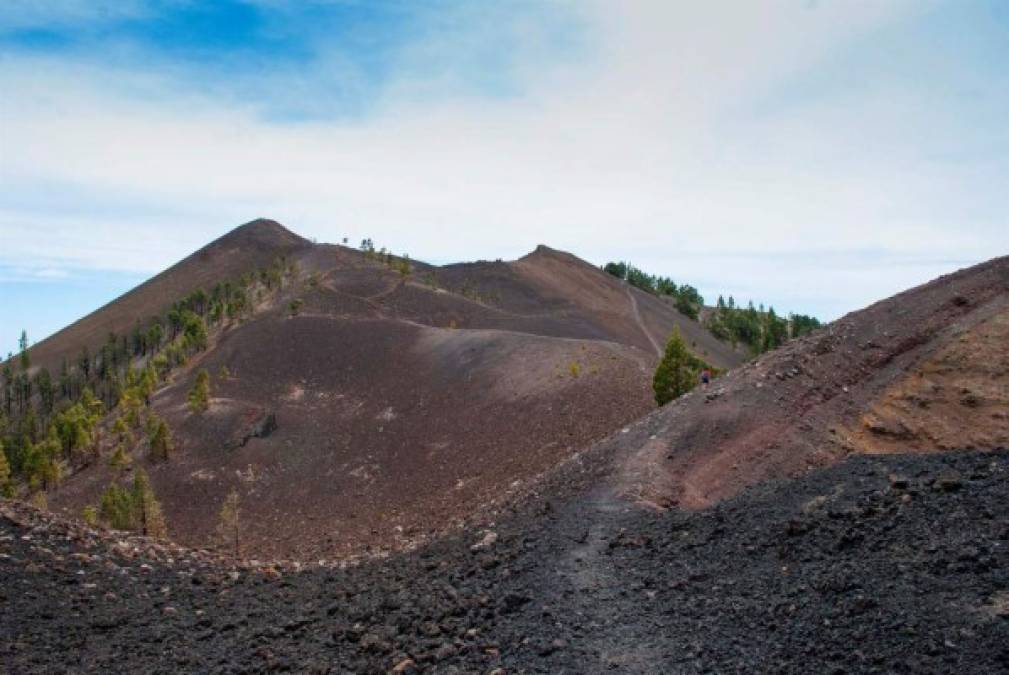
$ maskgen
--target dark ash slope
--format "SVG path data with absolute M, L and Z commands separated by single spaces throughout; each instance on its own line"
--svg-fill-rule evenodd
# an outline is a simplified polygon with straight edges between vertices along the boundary
M 1005 672 L 1009 663 L 1009 451 L 855 458 L 790 483 L 764 484 L 705 511 L 657 514 L 636 509 L 599 490 L 557 504 L 534 503 L 496 527 L 497 540 L 485 548 L 470 549 L 478 535 L 444 540 L 414 553 L 346 570 L 315 569 L 278 575 L 245 569 L 233 571 L 177 555 L 172 563 L 140 553 L 129 559 L 112 553 L 108 542 L 7 505 L 0 521 L 0 567 L 5 581 L 0 604 L 0 670 L 7 672 L 386 672 L 409 657 L 422 672 L 594 673 L 599 672 Z

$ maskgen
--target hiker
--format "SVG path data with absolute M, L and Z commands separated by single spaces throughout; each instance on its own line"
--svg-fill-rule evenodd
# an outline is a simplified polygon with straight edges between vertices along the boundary
M 702 385 L 709 385 L 711 378 L 711 371 L 706 368 L 701 371 L 700 376 L 700 380 Z

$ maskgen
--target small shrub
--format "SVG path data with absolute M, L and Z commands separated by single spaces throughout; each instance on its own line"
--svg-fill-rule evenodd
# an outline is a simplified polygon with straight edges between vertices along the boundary
M 115 450 L 109 460 L 109 466 L 119 471 L 125 470 L 132 462 L 132 459 L 125 449 L 124 445 L 121 443 L 117 445 Z
M 219 514 L 218 533 L 222 545 L 233 552 L 234 557 L 238 558 L 240 551 L 240 511 L 239 496 L 236 490 L 232 490 L 225 499 Z
M 98 522 L 98 512 L 95 506 L 91 505 L 84 506 L 82 513 L 82 518 L 87 525 L 91 527 L 97 526 Z
M 46 494 L 44 491 L 39 491 L 32 495 L 29 503 L 36 508 L 43 511 L 48 510 L 48 506 Z
M 581 368 L 577 361 L 572 361 L 569 365 L 569 372 L 573 378 L 577 378 L 580 376 Z
M 300 310 L 303 305 L 303 300 L 299 298 L 291 301 L 288 307 L 290 314 L 293 317 L 298 316 Z

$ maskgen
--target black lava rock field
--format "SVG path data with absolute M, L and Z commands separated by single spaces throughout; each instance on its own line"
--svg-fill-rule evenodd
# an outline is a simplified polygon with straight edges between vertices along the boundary
M 1009 451 L 859 457 L 794 481 L 763 485 L 705 511 L 657 513 L 632 506 L 599 487 L 553 502 L 536 498 L 486 531 L 464 533 L 396 557 L 348 567 L 232 565 L 202 554 L 112 537 L 4 502 L 0 524 L 0 672 L 119 672 L 590 673 L 767 672 L 992 673 L 1009 671 Z

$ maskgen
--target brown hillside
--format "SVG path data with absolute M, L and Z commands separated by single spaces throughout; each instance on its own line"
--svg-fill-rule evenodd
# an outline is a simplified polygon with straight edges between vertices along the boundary
M 408 277 L 353 249 L 307 243 L 274 223 L 262 222 L 242 227 L 125 297 L 137 304 L 159 282 L 157 301 L 163 303 L 169 288 L 187 293 L 201 280 L 241 269 L 244 263 L 288 253 L 302 275 L 245 323 L 231 325 L 153 397 L 152 408 L 168 421 L 178 446 L 168 463 L 147 460 L 142 439 L 133 448 L 135 462 L 146 469 L 164 505 L 173 538 L 190 545 L 213 545 L 217 513 L 227 492 L 237 488 L 242 498 L 246 552 L 256 556 L 315 558 L 408 546 L 480 512 L 489 513 L 510 495 L 587 445 L 653 409 L 651 382 L 657 350 L 675 324 L 697 340 L 696 350 L 725 368 L 740 360 L 673 309 L 570 255 L 542 248 L 522 261 L 433 267 L 417 262 Z M 103 460 L 77 473 L 49 497 L 54 508 L 73 513 L 96 501 L 115 473 Z M 185 401 L 198 369 L 213 374 L 211 410 L 201 414 L 190 413 Z M 115 302 L 84 322 L 132 326 L 134 317 Z M 53 342 L 65 346 L 82 331 L 72 326 Z M 297 316 L 290 316 L 289 303 L 296 298 L 302 302 Z M 201 260 L 217 272 L 196 272 Z
M 796 476 L 851 454 L 915 450 L 924 452 L 964 447 L 993 448 L 1009 444 L 1009 258 L 999 258 L 928 283 L 861 310 L 781 348 L 654 413 L 615 443 L 622 462 L 623 491 L 650 503 L 699 507 L 724 498 L 757 481 Z
M 105 343 L 110 332 L 123 333 L 132 329 L 136 321 L 144 322 L 162 313 L 174 302 L 200 287 L 208 289 L 216 283 L 237 278 L 243 273 L 269 264 L 278 256 L 302 252 L 313 246 L 310 242 L 291 232 L 275 221 L 259 219 L 242 225 L 99 309 L 33 346 L 31 350 L 32 362 L 38 367 L 46 367 L 53 373 L 59 368 L 63 358 L 74 359 L 86 345 L 91 351 Z
M 507 313 L 545 320 L 541 328 L 545 333 L 612 340 L 659 354 L 674 326 L 678 327 L 694 352 L 717 367 L 728 369 L 741 364 L 745 359 L 728 345 L 716 339 L 698 323 L 687 318 L 657 298 L 627 284 L 570 254 L 541 245 L 533 252 L 517 261 L 506 263 L 474 263 L 449 266 L 438 270 L 438 278 L 451 288 L 474 288 L 478 296 L 490 299 L 490 303 Z

